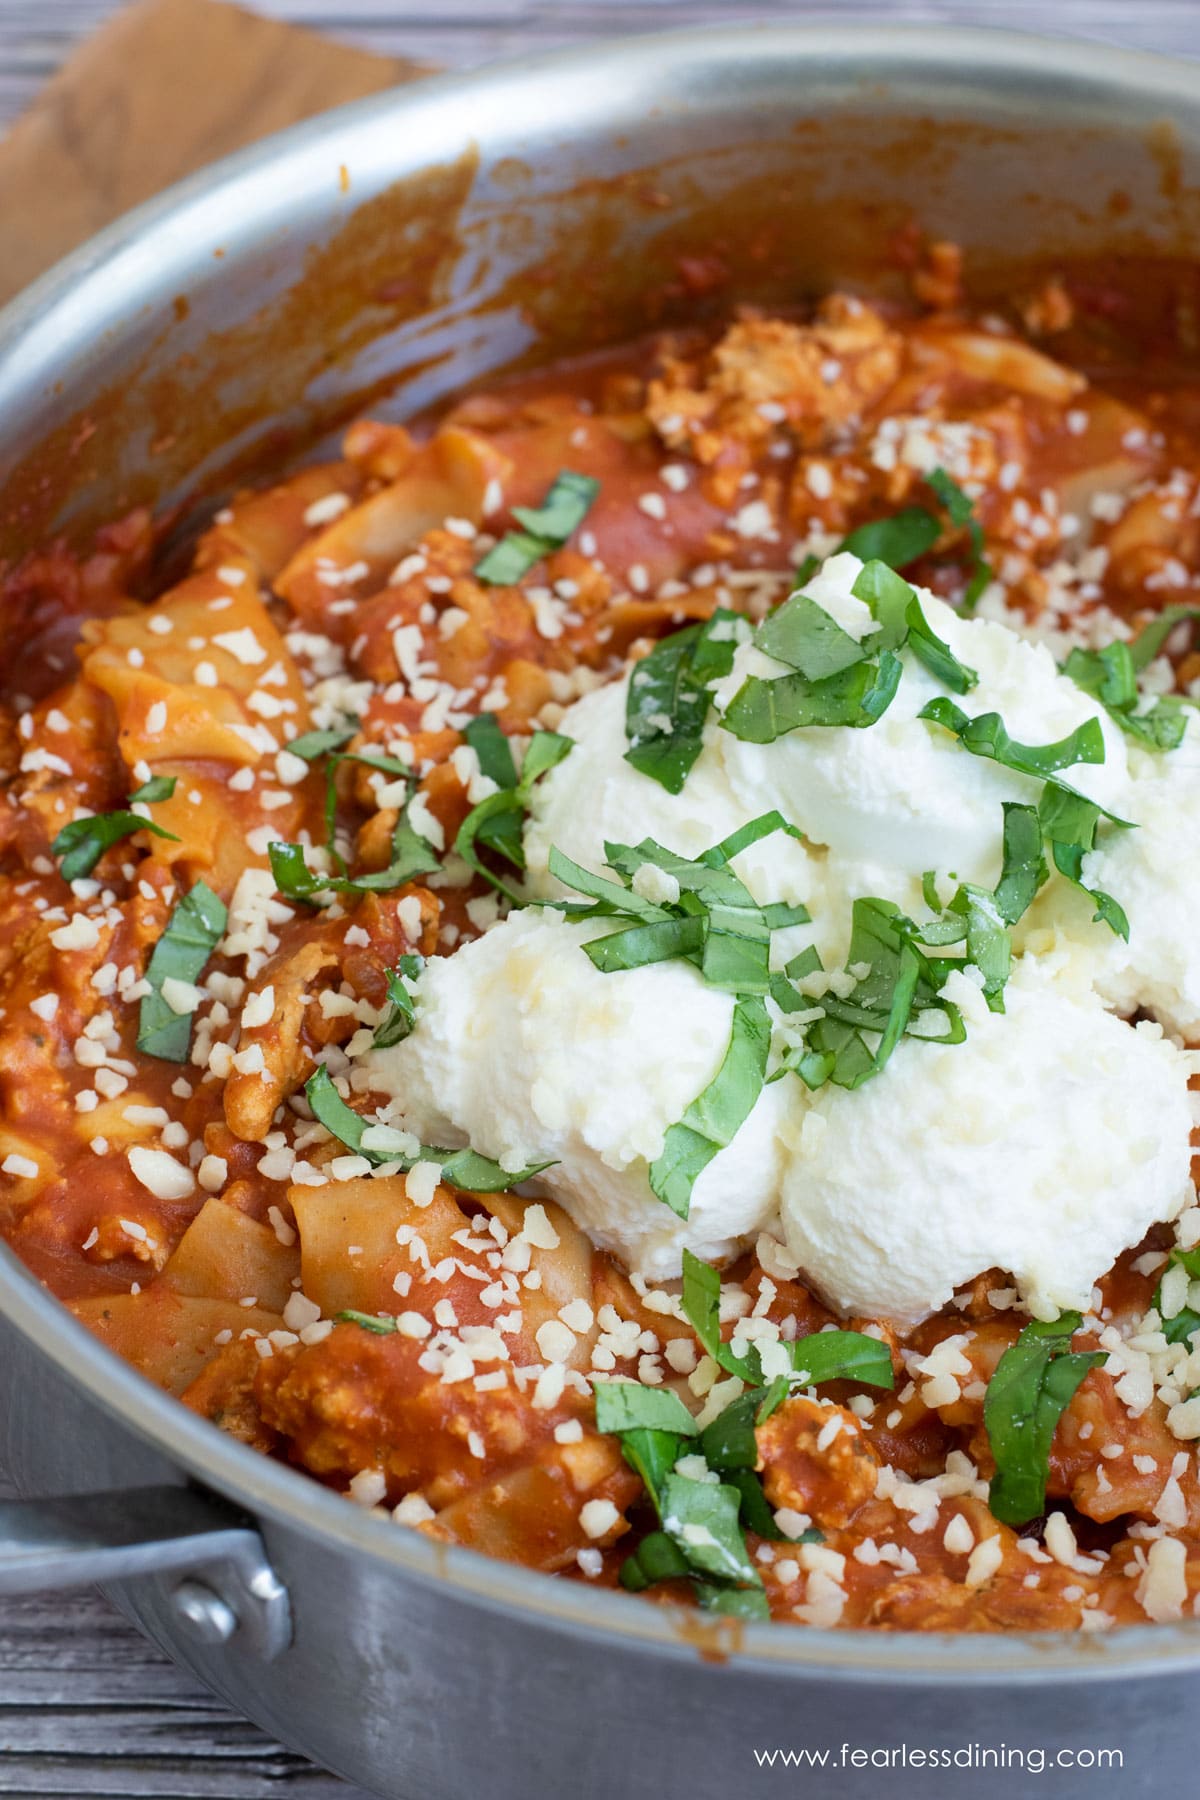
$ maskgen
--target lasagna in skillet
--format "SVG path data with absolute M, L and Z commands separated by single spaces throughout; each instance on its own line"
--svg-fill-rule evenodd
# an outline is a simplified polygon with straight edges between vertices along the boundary
M 408 1528 L 549 1572 L 726 1614 L 831 1627 L 1089 1630 L 1192 1615 L 1200 1585 L 1200 1213 L 1191 1179 L 1192 1080 L 1200 1034 L 1200 718 L 1200 387 L 1187 376 L 1188 307 L 1147 307 L 1101 273 L 1047 282 L 1000 316 L 969 311 L 951 246 L 914 256 L 908 306 L 835 293 L 790 317 L 751 311 L 468 395 L 425 424 L 355 423 L 340 457 L 231 498 L 197 538 L 183 579 L 163 585 L 146 515 L 116 521 L 82 557 L 54 544 L 5 571 L 0 908 L 0 1221 L 13 1248 L 99 1339 L 221 1429 Z

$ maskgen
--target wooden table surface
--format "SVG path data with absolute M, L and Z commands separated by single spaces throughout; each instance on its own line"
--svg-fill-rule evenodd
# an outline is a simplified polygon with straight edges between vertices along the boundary
M 308 1800 L 356 1800 L 356 1791 L 327 1776 L 235 1716 L 169 1663 L 95 1593 L 6 1603 L 0 1610 L 0 1796 L 105 1796 L 115 1800 L 184 1800 L 258 1800 L 287 1793 Z M 369 49 L 458 67 L 613 33 L 747 17 L 840 19 L 850 31 L 870 19 L 987 23 L 1086 36 L 1183 55 L 1196 53 L 1200 0 L 981 0 L 893 0 L 893 4 L 832 3 L 708 0 L 241 0 L 262 12 L 327 31 Z M 79 39 L 117 10 L 117 0 L 0 0 L 0 129 L 19 113 Z

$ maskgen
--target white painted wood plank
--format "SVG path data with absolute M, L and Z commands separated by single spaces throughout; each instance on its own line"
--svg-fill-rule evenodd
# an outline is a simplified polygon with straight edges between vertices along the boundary
M 409 55 L 450 66 L 470 66 L 498 57 L 575 42 L 598 35 L 742 18 L 836 21 L 852 32 L 879 18 L 925 22 L 972 22 L 1095 37 L 1181 55 L 1196 53 L 1196 0 L 1060 0 L 1051 10 L 1040 0 L 893 0 L 893 5 L 847 0 L 836 6 L 814 0 L 761 0 L 740 6 L 725 0 L 345 0 L 242 0 L 261 12 L 307 25 L 380 53 Z M 118 9 L 115 0 L 0 0 L 0 129 L 23 108 L 77 40 Z

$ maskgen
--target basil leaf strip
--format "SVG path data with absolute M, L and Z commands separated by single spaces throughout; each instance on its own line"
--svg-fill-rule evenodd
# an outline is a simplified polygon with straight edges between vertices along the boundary
M 1114 898 L 1102 890 L 1089 887 L 1083 879 L 1083 858 L 1094 846 L 1101 808 L 1073 790 L 1056 788 L 1046 785 L 1039 806 L 1040 826 L 1051 847 L 1051 853 L 1056 869 L 1097 905 L 1092 922 L 1106 922 L 1115 934 L 1128 941 L 1130 926 L 1124 910 Z
M 994 577 L 994 572 L 986 559 L 984 532 L 976 516 L 974 502 L 943 468 L 937 467 L 924 478 L 948 514 L 953 525 L 960 528 L 966 525 L 972 552 L 973 570 L 959 609 L 967 615 L 971 614 L 984 590 Z
M 942 531 L 941 523 L 924 508 L 910 507 L 886 519 L 868 522 L 853 529 L 838 546 L 838 551 L 848 551 L 858 556 L 865 563 L 877 560 L 894 569 L 899 569 L 915 561 L 933 547 Z
M 136 803 L 151 804 L 170 799 L 173 795 L 178 783 L 178 777 L 160 776 L 151 777 L 129 796 L 131 804 Z
M 682 1254 L 683 1283 L 681 1301 L 683 1311 L 706 1353 L 730 1374 L 735 1374 L 753 1386 L 760 1385 L 761 1373 L 757 1357 L 752 1360 L 737 1357 L 722 1339 L 719 1320 L 720 1274 L 715 1268 L 704 1263 L 685 1247 Z
M 339 751 L 357 735 L 360 728 L 359 720 L 355 720 L 345 727 L 323 730 L 315 730 L 302 734 L 289 742 L 284 747 L 289 753 L 310 762 L 332 752 Z
M 649 1387 L 630 1380 L 593 1380 L 597 1429 L 602 1432 L 618 1434 L 640 1428 L 671 1432 L 683 1437 L 693 1437 L 699 1434 L 693 1416 L 675 1392 L 667 1387 Z
M 770 1021 L 763 999 L 748 994 L 735 1002 L 729 1042 L 721 1066 L 707 1087 L 691 1102 L 680 1121 L 668 1127 L 662 1152 L 648 1168 L 651 1190 L 679 1217 L 687 1219 L 694 1182 L 716 1155 L 730 1143 L 754 1107 L 764 1085 L 771 1033 Z
M 515 1171 L 503 1170 L 499 1164 L 470 1149 L 451 1150 L 421 1145 L 415 1156 L 368 1148 L 363 1141 L 363 1134 L 373 1124 L 356 1112 L 343 1100 L 325 1066 L 321 1065 L 305 1084 L 305 1094 L 314 1116 L 329 1132 L 355 1154 L 376 1165 L 393 1165 L 399 1170 L 407 1170 L 420 1160 L 439 1164 L 442 1179 L 456 1187 L 478 1192 L 503 1192 L 554 1165 L 548 1161 Z
M 526 905 L 526 896 L 498 874 L 483 860 L 483 850 L 492 852 L 521 872 L 526 868 L 521 834 L 532 791 L 537 781 L 566 757 L 574 747 L 574 740 L 562 734 L 539 730 L 534 734 L 526 750 L 520 778 L 489 795 L 469 812 L 455 837 L 454 852 L 481 877 L 516 905 Z M 495 768 L 500 766 L 499 754 L 493 740 L 488 752 Z
M 1200 607 L 1184 604 L 1168 606 L 1155 618 L 1144 626 L 1129 645 L 1129 653 L 1135 670 L 1139 672 L 1159 656 L 1174 629 L 1183 622 L 1200 620 Z
M 737 1489 L 726 1484 L 695 1480 L 671 1471 L 663 1480 L 660 1503 L 664 1530 L 685 1554 L 691 1569 L 739 1586 L 761 1588 L 762 1579 L 747 1551 L 739 1519 L 741 1497 Z
M 751 1621 L 767 1621 L 770 1617 L 769 1603 L 764 1590 L 751 1588 L 723 1587 L 697 1580 L 692 1584 L 701 1610 L 722 1616 Z
M 489 585 L 515 585 L 539 561 L 564 545 L 586 516 L 599 490 L 600 483 L 593 478 L 565 469 L 559 473 L 539 509 L 513 507 L 513 515 L 525 529 L 509 532 L 476 563 L 473 571 L 477 580 Z
M 620 1583 L 629 1592 L 640 1592 L 661 1581 L 683 1577 L 689 1575 L 689 1564 L 683 1553 L 666 1533 L 660 1530 L 648 1534 L 622 1565 L 619 1576 Z
M 626 704 L 626 734 L 630 745 L 624 760 L 674 795 L 679 793 L 701 751 L 703 729 L 710 707 L 710 685 L 730 672 L 740 633 L 749 631 L 745 621 L 736 613 L 719 607 L 705 623 L 694 624 L 661 640 L 631 671 Z
M 65 881 L 71 882 L 89 875 L 104 851 L 140 830 L 164 840 L 180 842 L 179 837 L 140 814 L 129 810 L 119 810 L 74 820 L 60 830 L 51 844 L 51 853 L 60 859 L 60 873 Z M 130 796 L 131 801 L 145 804 L 169 798 L 177 785 L 175 777 L 155 777 Z
M 189 1053 L 192 1028 L 192 1015 L 175 1013 L 161 994 L 164 981 L 171 979 L 194 985 L 227 929 L 227 910 L 222 900 L 202 881 L 198 881 L 175 907 L 164 931 L 155 946 L 144 976 L 152 989 L 140 1002 L 137 1050 L 174 1063 L 186 1062 Z
M 502 789 L 516 788 L 518 779 L 510 742 L 500 726 L 495 713 L 483 712 L 471 719 L 463 729 L 463 735 L 467 743 L 475 752 L 481 773 Z
M 421 875 L 434 872 L 441 866 L 437 851 L 409 824 L 407 804 L 399 816 L 393 833 L 391 857 L 387 868 L 355 877 L 317 874 L 308 867 L 303 846 L 295 843 L 273 842 L 268 847 L 269 860 L 278 892 L 290 900 L 309 901 L 316 895 L 327 892 L 359 893 L 389 891 L 402 886 Z
M 381 1336 L 394 1334 L 398 1328 L 395 1319 L 385 1315 L 372 1315 L 352 1309 L 345 1309 L 333 1314 L 334 1322 L 355 1324 L 372 1334 Z
M 1162 1281 L 1161 1276 L 1151 1303 L 1160 1315 L 1162 1333 L 1169 1344 L 1184 1343 L 1200 1328 L 1200 1313 L 1186 1305 L 1169 1319 L 1162 1316 Z M 1200 1247 L 1187 1250 L 1176 1247 L 1171 1250 L 1164 1273 L 1172 1266 L 1182 1266 L 1187 1272 L 1191 1280 L 1200 1279 Z
M 1161 696 L 1144 712 L 1135 711 L 1140 697 L 1136 679 L 1136 670 L 1130 646 L 1118 640 L 1098 650 L 1073 649 L 1062 667 L 1064 673 L 1084 691 L 1100 702 L 1121 730 L 1151 750 L 1171 750 L 1177 748 L 1186 732 L 1186 704 L 1180 695 Z
M 894 653 L 885 649 L 877 661 L 862 660 L 836 674 L 814 682 L 798 672 L 775 678 L 748 676 L 721 717 L 722 726 L 743 742 L 770 743 L 793 730 L 816 726 L 845 726 L 860 729 L 874 725 L 888 708 L 899 686 L 902 667 Z
M 1102 729 L 1097 719 L 1091 717 L 1065 738 L 1047 745 L 1026 745 L 1011 738 L 999 713 L 990 712 L 970 717 L 946 698 L 936 697 L 924 706 L 917 716 L 935 723 L 953 734 L 969 752 L 1039 780 L 1050 781 L 1072 793 L 1077 791 L 1056 779 L 1059 770 L 1081 764 L 1103 764 L 1106 754 Z M 1117 823 L 1126 823 L 1107 813 Z
M 1082 1322 L 1079 1313 L 1068 1312 L 1054 1322 L 1032 1321 L 1002 1356 L 988 1384 L 984 1405 L 984 1422 L 996 1467 L 989 1494 L 989 1507 L 997 1520 L 1015 1527 L 1043 1515 L 1050 1449 L 1062 1414 L 1089 1370 L 1106 1362 L 1105 1352 L 1071 1353 L 1068 1346 Z
M 803 592 L 793 594 L 767 617 L 754 636 L 754 644 L 766 654 L 796 670 L 812 682 L 843 672 L 865 660 L 869 653 L 860 642 L 843 630 L 825 609 Z
M 1048 878 L 1049 873 L 1043 852 L 1043 832 L 1038 810 L 1023 803 L 1005 802 L 1003 806 L 1003 860 L 1001 877 L 994 892 L 995 904 L 1003 920 L 1011 926 L 1021 919 Z
M 886 1343 L 868 1334 L 855 1331 L 835 1330 L 812 1333 L 787 1345 L 797 1380 L 803 1386 L 810 1386 L 833 1380 L 848 1379 L 889 1390 L 894 1389 L 894 1374 L 890 1350 Z
M 386 980 L 389 1003 L 388 1010 L 374 1030 L 373 1041 L 374 1048 L 389 1048 L 404 1040 L 411 1033 L 415 1023 L 414 1000 L 403 979 L 415 980 L 420 976 L 424 959 L 418 955 L 407 954 L 400 957 L 397 969 L 387 971 Z

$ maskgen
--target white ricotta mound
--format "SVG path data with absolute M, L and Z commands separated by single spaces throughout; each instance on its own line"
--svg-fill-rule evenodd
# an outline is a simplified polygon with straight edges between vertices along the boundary
M 1062 958 L 1018 963 L 1005 991 L 1007 1012 L 993 1015 L 968 977 L 955 973 L 943 991 L 963 1009 L 969 1039 L 957 1048 L 906 1037 L 882 1072 L 854 1092 L 826 1086 L 788 1126 L 790 1157 L 783 1189 L 782 1221 L 789 1248 L 829 1303 L 844 1313 L 915 1321 L 946 1304 L 965 1283 L 993 1266 L 1013 1274 L 1027 1309 L 1045 1319 L 1069 1308 L 1088 1309 L 1094 1282 L 1157 1221 L 1172 1219 L 1191 1200 L 1189 1059 L 1153 1023 L 1132 1026 L 1109 1012 Z
M 404 1043 L 369 1054 L 373 1088 L 399 1101 L 403 1125 L 427 1143 L 470 1146 L 511 1169 L 553 1159 L 543 1185 L 600 1247 L 616 1252 L 631 1268 L 656 1280 L 680 1274 L 684 1245 L 706 1260 L 724 1260 L 747 1242 L 778 1210 L 783 1154 L 779 1125 L 796 1098 L 782 1081 L 766 1089 L 731 1144 L 710 1163 L 695 1183 L 688 1221 L 679 1220 L 652 1192 L 646 1171 L 662 1150 L 665 1133 L 714 1076 L 726 1052 L 734 997 L 705 985 L 695 967 L 680 960 L 611 975 L 597 971 L 579 946 L 604 931 L 603 924 L 565 921 L 555 910 L 521 910 L 448 958 L 432 959 L 420 980 L 416 1029 Z

